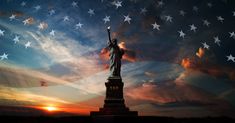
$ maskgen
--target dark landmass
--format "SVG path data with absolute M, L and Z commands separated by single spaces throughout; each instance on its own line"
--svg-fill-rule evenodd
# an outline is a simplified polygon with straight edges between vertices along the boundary
M 3 123 L 235 123 L 235 119 L 234 118 L 224 117 L 214 117 L 194 118 L 183 118 L 163 117 L 151 116 L 125 117 L 121 116 L 109 117 L 96 117 L 84 116 L 77 114 L 73 114 L 65 112 L 45 112 L 44 110 L 40 110 L 33 108 L 27 107 L 7 106 L 0 106 L 0 122 Z
M 53 117 L 39 116 L 35 117 L 23 116 L 0 116 L 1 122 L 2 123 L 235 123 L 235 119 L 226 117 L 215 117 L 195 118 L 181 118 L 163 117 L 146 116 L 132 117 L 98 117 L 82 116 L 62 117 Z

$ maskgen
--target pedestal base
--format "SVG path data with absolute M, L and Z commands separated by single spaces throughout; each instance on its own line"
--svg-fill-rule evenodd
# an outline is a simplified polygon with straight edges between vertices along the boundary
M 105 83 L 106 89 L 106 97 L 105 99 L 103 108 L 100 108 L 99 111 L 94 111 L 90 112 L 90 115 L 93 116 L 138 116 L 138 112 L 136 111 L 130 111 L 128 107 L 125 106 L 125 102 L 123 96 L 123 87 L 124 85 L 121 78 L 110 78 L 109 77 L 108 82 Z

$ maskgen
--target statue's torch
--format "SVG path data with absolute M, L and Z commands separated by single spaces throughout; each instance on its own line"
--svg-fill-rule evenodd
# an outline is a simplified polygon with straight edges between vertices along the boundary
M 109 25 L 107 28 L 109 40 L 110 43 L 112 43 L 111 40 L 110 27 Z

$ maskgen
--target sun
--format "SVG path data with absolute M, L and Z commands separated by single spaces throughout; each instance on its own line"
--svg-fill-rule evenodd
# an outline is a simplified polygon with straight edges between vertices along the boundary
M 59 109 L 57 107 L 51 106 L 46 106 L 48 107 L 44 107 L 44 109 L 50 112 L 57 111 Z

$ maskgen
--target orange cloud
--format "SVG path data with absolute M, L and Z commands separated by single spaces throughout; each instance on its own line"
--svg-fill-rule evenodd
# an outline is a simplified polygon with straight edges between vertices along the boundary
M 200 47 L 198 50 L 198 52 L 196 52 L 196 56 L 199 56 L 197 57 L 202 58 L 203 55 L 204 57 L 205 51 L 204 49 Z
M 183 60 L 182 58 L 181 65 L 185 68 L 190 68 L 191 66 L 191 62 L 189 58 L 184 58 Z
M 33 17 L 30 17 L 24 20 L 26 23 L 27 24 L 31 25 L 35 22 Z
M 125 60 L 131 62 L 135 62 L 137 60 L 136 57 L 135 52 L 131 50 L 126 47 L 125 42 L 123 42 L 123 41 L 119 43 L 118 46 L 125 51 L 124 55 L 123 56 L 123 60 Z M 109 60 L 109 54 L 108 47 L 104 48 L 103 48 L 100 53 L 100 58 L 103 60 Z

